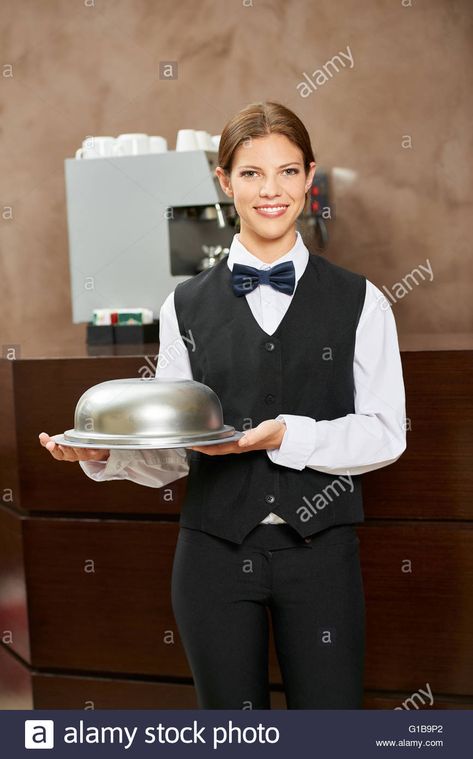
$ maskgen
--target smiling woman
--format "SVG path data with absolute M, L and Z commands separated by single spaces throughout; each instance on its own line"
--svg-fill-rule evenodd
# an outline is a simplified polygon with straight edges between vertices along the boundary
M 216 172 L 223 190 L 233 201 L 240 218 L 240 242 L 248 249 L 258 248 L 262 260 L 270 263 L 287 251 L 294 242 L 294 226 L 305 205 L 306 194 L 311 186 L 316 167 L 315 159 L 307 131 L 297 116 L 279 104 L 270 102 L 263 104 L 253 104 L 242 110 L 222 132 L 219 145 L 218 165 Z
M 347 270 L 316 254 L 311 256 L 296 226 L 316 169 L 309 134 L 297 115 L 279 103 L 250 103 L 229 121 L 221 133 L 216 177 L 240 216 L 240 232 L 234 235 L 228 254 L 212 267 L 178 284 L 160 310 L 160 356 L 167 357 L 171 346 L 181 345 L 172 361 L 158 361 L 157 379 L 191 379 L 209 386 L 220 399 L 226 424 L 246 433 L 237 442 L 165 451 L 133 451 L 125 461 L 112 450 L 108 461 L 80 461 L 80 466 L 92 480 L 123 479 L 158 488 L 187 475 L 172 571 L 171 599 L 175 619 L 193 676 L 200 708 L 270 709 L 268 658 L 270 613 L 288 708 L 361 708 L 363 700 L 364 640 L 365 630 L 364 595 L 355 524 L 364 520 L 360 475 L 395 462 L 406 448 L 404 385 L 395 324 L 391 309 L 378 307 L 382 293 L 362 275 Z M 192 343 L 185 347 L 183 335 L 192 335 Z

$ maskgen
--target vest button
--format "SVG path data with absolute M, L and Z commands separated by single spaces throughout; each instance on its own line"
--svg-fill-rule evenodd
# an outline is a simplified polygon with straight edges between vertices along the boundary
M 275 347 L 275 345 L 273 342 L 269 341 L 265 343 L 265 347 L 267 351 L 273 351 Z
M 305 539 L 304 537 L 304 542 L 309 543 L 310 543 L 312 539 L 310 537 L 306 537 Z
M 271 404 L 275 402 L 275 396 L 272 394 L 267 394 L 265 397 L 265 401 L 267 404 Z
M 265 495 L 265 501 L 268 503 L 274 503 L 275 499 L 275 496 L 272 494 L 269 494 Z

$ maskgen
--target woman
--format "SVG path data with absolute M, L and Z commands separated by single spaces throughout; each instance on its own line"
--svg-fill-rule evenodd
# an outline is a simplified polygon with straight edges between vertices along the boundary
M 39 439 L 58 460 L 78 460 L 87 475 L 97 480 L 126 478 L 155 488 L 188 474 L 172 574 L 172 607 L 192 672 L 200 708 L 269 709 L 270 705 L 268 674 L 269 613 L 288 708 L 362 708 L 365 638 L 365 608 L 356 524 L 363 521 L 361 473 L 394 463 L 406 448 L 404 387 L 394 316 L 382 292 L 364 277 L 309 253 L 296 226 L 316 169 L 308 131 L 294 113 L 276 102 L 252 103 L 229 120 L 221 135 L 216 173 L 222 189 L 232 200 L 240 217 L 240 232 L 234 236 L 228 255 L 215 266 L 179 284 L 163 304 L 160 315 L 160 359 L 157 377 L 191 378 L 209 385 L 221 399 L 225 422 L 246 433 L 235 443 L 160 451 L 92 451 L 61 449 L 43 432 Z

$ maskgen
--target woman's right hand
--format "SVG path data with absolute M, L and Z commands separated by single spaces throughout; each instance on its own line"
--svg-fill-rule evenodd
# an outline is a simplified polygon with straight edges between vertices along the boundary
M 45 447 L 51 454 L 57 460 L 74 462 L 79 461 L 106 461 L 110 453 L 110 449 L 98 449 L 63 446 L 57 444 L 47 433 L 43 432 L 39 434 L 39 438 L 41 445 Z

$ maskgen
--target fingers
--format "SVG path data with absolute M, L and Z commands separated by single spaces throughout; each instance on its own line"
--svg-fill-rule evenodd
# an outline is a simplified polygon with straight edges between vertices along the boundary
M 41 444 L 41 445 L 46 446 L 46 444 L 48 441 L 50 439 L 48 434 L 44 432 L 43 432 L 39 434 L 39 440 Z
M 43 432 L 39 436 L 40 443 L 48 450 L 55 459 L 60 460 L 64 460 L 64 453 L 60 446 L 53 441 L 48 434 Z
M 105 461 L 109 454 L 109 449 L 74 449 L 79 452 L 79 456 L 80 460 L 92 460 Z
M 191 450 L 199 451 L 208 455 L 222 455 L 230 453 L 238 453 L 242 452 L 240 447 L 238 445 L 238 441 L 231 443 L 225 444 L 209 445 L 198 447 L 200 446 L 195 446 L 191 447 Z
M 78 460 L 78 456 L 75 449 L 73 448 L 74 447 L 58 445 L 59 449 L 61 450 L 63 454 L 63 459 L 61 460 L 70 461 L 76 461 Z
M 43 432 L 38 435 L 40 442 L 51 454 L 56 460 L 75 462 L 82 460 L 105 460 L 109 453 L 109 449 L 89 449 L 57 444 L 47 433 Z
M 273 442 L 277 448 L 281 442 L 281 435 L 285 432 L 286 428 L 285 422 L 273 420 L 265 420 L 257 426 L 244 431 L 242 437 L 236 442 L 241 452 L 248 450 L 262 450 L 273 447 Z
M 39 434 L 39 438 L 41 445 L 47 449 L 56 460 L 67 461 L 77 461 L 79 457 L 76 449 L 72 447 L 59 445 L 46 433 L 44 432 Z
M 274 420 L 265 420 L 256 427 L 244 431 L 242 436 L 236 441 L 231 443 L 205 446 L 194 446 L 190 449 L 200 451 L 208 455 L 221 455 L 229 453 L 244 453 L 245 451 L 264 450 L 272 445 L 277 436 L 280 436 L 282 423 Z

